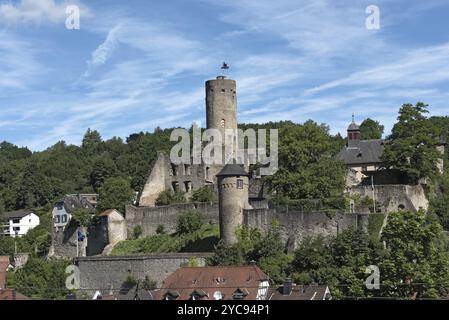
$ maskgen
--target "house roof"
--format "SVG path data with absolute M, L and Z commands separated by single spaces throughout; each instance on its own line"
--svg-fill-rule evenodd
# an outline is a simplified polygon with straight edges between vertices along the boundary
M 1 289 L 6 287 L 6 272 L 9 265 L 9 256 L 0 256 L 0 289 Z
M 62 202 L 65 209 L 67 213 L 72 213 L 73 210 L 80 209 L 85 209 L 93 212 L 95 209 L 95 203 L 91 202 L 88 198 L 82 195 L 66 195 L 66 196 L 58 202 L 60 203 Z
M 326 292 L 330 292 L 327 285 L 293 285 L 291 293 L 287 295 L 283 293 L 283 286 L 279 287 L 270 287 L 268 294 L 268 299 L 271 300 L 326 300 Z
M 268 281 L 267 275 L 256 266 L 228 267 L 219 267 L 181 267 L 165 279 L 161 289 L 157 293 L 156 300 L 163 300 L 168 295 L 179 300 L 190 300 L 194 294 L 196 299 L 211 300 L 215 300 L 214 296 L 219 295 L 225 300 L 233 300 L 234 294 L 240 294 L 244 300 L 256 300 L 261 281 Z
M 362 164 L 377 163 L 381 163 L 381 157 L 383 153 L 384 147 L 384 140 L 380 139 L 373 139 L 371 140 L 365 140 L 351 141 L 351 144 L 349 146 L 345 146 L 339 153 L 337 157 L 342 160 L 343 160 L 346 165 Z
M 4 213 L 4 217 L 8 219 L 21 218 L 22 218 L 32 213 L 33 213 L 33 211 L 24 209 L 26 210 L 21 210 L 6 212 Z
M 97 215 L 99 216 L 108 216 L 116 211 L 119 212 L 115 209 L 109 209 L 107 210 L 102 212 Z
M 249 176 L 249 175 L 241 165 L 235 164 L 226 164 L 223 168 L 217 175 L 217 177 L 230 176 Z
M 0 301 L 3 300 L 30 300 L 32 299 L 18 292 L 13 289 L 0 289 Z

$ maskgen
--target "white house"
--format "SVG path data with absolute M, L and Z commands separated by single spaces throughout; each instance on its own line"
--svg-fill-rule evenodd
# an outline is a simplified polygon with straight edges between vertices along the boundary
M 4 234 L 12 236 L 12 237 L 25 235 L 30 229 L 32 229 L 40 224 L 40 220 L 38 216 L 33 212 L 29 210 L 17 210 L 19 211 L 7 212 L 4 215 L 6 219 L 6 225 L 4 225 Z

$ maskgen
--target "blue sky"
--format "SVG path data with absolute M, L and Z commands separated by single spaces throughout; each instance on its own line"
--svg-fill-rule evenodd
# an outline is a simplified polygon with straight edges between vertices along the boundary
M 222 60 L 230 64 L 229 76 L 238 81 L 238 121 L 243 122 L 259 122 L 290 120 L 301 123 L 309 119 L 329 124 L 332 132 L 344 133 L 353 112 L 359 122 L 369 116 L 383 123 L 388 132 L 395 121 L 401 103 L 421 101 L 429 103 L 431 115 L 449 115 L 449 2 L 444 0 L 426 1 L 394 0 L 347 1 L 325 0 L 302 1 L 298 0 L 152 0 L 113 0 L 69 1 L 35 0 L 8 1 L 0 0 L 0 139 L 41 151 L 60 140 L 78 145 L 88 127 L 98 129 L 104 138 L 125 137 L 134 132 L 151 131 L 156 127 L 190 126 L 193 121 L 205 125 L 204 81 L 217 76 Z M 81 29 L 67 31 L 65 7 L 73 3 L 81 8 Z M 380 30 L 368 30 L 365 26 L 367 5 L 377 5 L 380 10 Z

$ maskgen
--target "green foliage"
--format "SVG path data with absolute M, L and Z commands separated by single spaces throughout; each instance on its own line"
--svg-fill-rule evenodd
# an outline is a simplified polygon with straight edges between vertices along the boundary
M 178 218 L 177 223 L 177 227 L 176 229 L 179 234 L 187 234 L 192 233 L 200 229 L 203 224 L 204 224 L 204 220 L 200 212 L 199 212 L 195 210 L 191 210 L 181 214 Z
M 382 125 L 377 121 L 367 118 L 360 124 L 361 138 L 362 140 L 377 139 L 381 139 L 384 131 L 384 126 Z
M 137 239 L 142 235 L 143 231 L 142 226 L 140 225 L 138 225 L 133 228 L 133 235 L 134 239 Z
M 14 287 L 20 292 L 27 296 L 38 299 L 64 299 L 69 292 L 65 285 L 66 276 L 65 271 L 66 267 L 71 263 L 65 260 L 43 260 L 45 259 L 31 257 L 25 265 L 25 266 L 14 273 L 8 274 L 8 282 L 10 287 Z
M 319 125 L 310 120 L 301 125 L 287 124 L 279 128 L 279 170 L 272 176 L 267 178 L 277 195 L 293 199 L 316 198 L 322 198 L 339 196 L 342 194 L 344 186 L 345 168 L 341 161 L 336 160 L 332 137 L 329 134 L 329 128 L 324 125 Z
M 155 202 L 156 206 L 161 206 L 180 203 L 185 203 L 186 199 L 184 193 L 178 191 L 176 192 L 168 191 L 164 191 L 159 194 L 159 195 Z
M 214 255 L 207 258 L 207 265 L 229 265 L 233 266 L 246 265 L 255 262 L 264 272 L 268 274 L 273 283 L 282 283 L 286 277 L 292 257 L 286 254 L 284 246 L 280 237 L 279 226 L 275 221 L 272 227 L 263 237 L 258 229 L 250 229 L 246 227 L 240 228 L 237 232 L 238 242 L 231 246 L 227 246 L 221 241 L 215 246 Z
M 438 222 L 427 222 L 425 213 L 421 211 L 417 213 L 409 212 L 393 213 L 389 215 L 387 224 L 382 233 L 381 241 L 385 241 L 387 247 L 385 256 L 379 265 L 381 274 L 383 278 L 381 291 L 384 295 L 407 298 L 411 298 L 415 296 L 419 298 L 435 298 L 447 295 L 449 288 L 449 261 L 448 252 L 441 247 L 442 229 Z M 398 287 L 397 283 L 404 283 Z
M 132 189 L 136 191 L 142 190 L 151 164 L 156 158 L 156 150 L 169 151 L 173 143 L 169 141 L 171 129 L 157 130 L 153 133 L 139 133 L 130 135 L 124 143 L 119 137 L 102 142 L 100 134 L 94 130 L 88 130 L 84 138 L 82 147 L 66 144 L 63 140 L 43 151 L 32 153 L 27 149 L 18 147 L 6 142 L 0 143 L 0 203 L 0 210 L 7 211 L 19 209 L 45 207 L 52 204 L 66 194 L 81 193 L 91 193 L 100 189 L 106 179 L 113 177 L 126 177 L 130 178 Z
M 156 233 L 159 234 L 164 234 L 166 233 L 165 228 L 166 227 L 162 224 L 159 224 L 156 230 Z
M 85 227 L 89 226 L 92 222 L 94 217 L 93 213 L 85 209 L 75 209 L 72 216 L 72 221 L 78 225 L 78 226 Z
M 145 276 L 145 278 L 143 282 L 142 283 L 142 288 L 145 290 L 153 290 L 157 288 L 157 283 L 156 281 L 151 279 L 147 276 Z
M 128 274 L 126 281 L 126 282 L 129 286 L 133 286 L 137 284 L 138 281 L 136 277 L 132 274 Z
M 434 298 L 446 296 L 449 288 L 449 274 L 448 245 L 446 238 L 441 234 L 441 227 L 437 222 L 427 220 L 425 213 L 400 212 L 389 214 L 387 224 L 383 231 L 380 240 L 386 244 L 386 249 L 378 240 L 360 230 L 347 229 L 335 237 L 326 238 L 320 237 L 308 238 L 304 240 L 296 251 L 294 259 L 291 265 L 291 271 L 295 280 L 301 283 L 316 283 L 330 285 L 334 298 L 349 297 L 368 297 L 372 296 L 406 298 Z M 364 285 L 366 277 L 365 270 L 368 265 L 375 265 L 379 267 L 380 273 L 380 290 L 367 290 Z M 381 220 L 375 222 L 378 226 Z
M 385 215 L 383 214 L 370 214 L 368 217 L 368 233 L 372 240 L 374 241 L 378 241 L 379 239 L 381 229 L 383 225 L 385 219 Z
M 109 178 L 105 181 L 103 185 L 99 190 L 99 200 L 98 207 L 100 211 L 111 209 L 115 209 L 121 212 L 125 212 L 125 205 L 131 204 L 133 197 L 133 190 L 128 179 L 120 177 L 113 178 Z
M 191 199 L 192 202 L 205 202 L 212 203 L 217 201 L 217 197 L 215 193 L 212 189 L 212 188 L 205 186 L 204 186 L 200 188 L 194 191 L 193 191 Z
M 295 280 L 307 284 L 314 283 L 330 285 L 333 296 L 337 298 L 344 296 L 364 296 L 370 293 L 364 289 L 364 280 L 367 276 L 364 273 L 366 267 L 377 262 L 377 253 L 367 234 L 359 230 L 351 229 L 347 229 L 334 238 L 325 238 L 321 236 L 306 238 L 295 252 L 295 256 L 292 265 L 293 276 Z
M 154 253 L 187 252 L 210 252 L 218 241 L 219 231 L 218 226 L 214 225 L 205 224 L 198 230 L 190 234 L 180 234 L 176 233 L 172 234 L 159 234 L 141 238 L 134 240 L 128 240 L 119 242 L 114 248 L 111 254 L 115 256 L 132 255 L 140 255 Z
M 411 181 L 416 182 L 421 178 L 429 177 L 433 178 L 437 172 L 437 168 L 436 164 L 440 156 L 436 148 L 439 141 L 438 128 L 425 116 L 428 112 L 426 104 L 419 102 L 414 106 L 411 104 L 405 104 L 400 108 L 398 121 L 394 126 L 388 142 L 385 146 L 384 153 L 382 157 L 386 164 L 386 168 L 392 168 L 397 169 L 405 173 Z

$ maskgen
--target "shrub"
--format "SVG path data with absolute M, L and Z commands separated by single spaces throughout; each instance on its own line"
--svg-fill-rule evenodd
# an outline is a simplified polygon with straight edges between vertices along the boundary
M 200 229 L 203 224 L 203 218 L 201 214 L 197 211 L 195 210 L 190 210 L 178 217 L 177 228 L 177 232 L 180 234 L 187 234 L 192 233 Z
M 137 239 L 142 235 L 143 231 L 142 226 L 140 225 L 138 225 L 134 227 L 133 232 L 133 236 L 136 240 Z
M 151 279 L 147 276 L 145 276 L 145 279 L 142 284 L 143 289 L 148 290 L 153 290 L 157 288 L 157 282 L 155 280 Z
M 156 233 L 159 234 L 164 234 L 166 233 L 165 228 L 166 227 L 162 224 L 159 224 L 156 230 Z
M 133 286 L 137 284 L 137 280 L 135 276 L 133 274 L 129 274 L 127 277 L 126 282 L 129 286 Z
M 180 192 L 164 191 L 159 194 L 159 195 L 155 202 L 156 206 L 161 206 L 178 203 L 185 203 L 186 201 L 184 193 Z
M 216 202 L 216 198 L 217 198 L 215 193 L 210 187 L 204 186 L 192 192 L 191 202 L 196 202 L 210 202 L 208 203 Z

